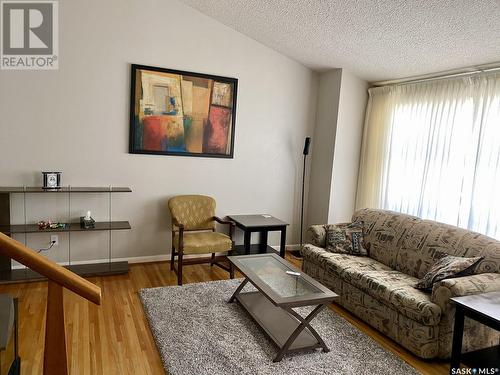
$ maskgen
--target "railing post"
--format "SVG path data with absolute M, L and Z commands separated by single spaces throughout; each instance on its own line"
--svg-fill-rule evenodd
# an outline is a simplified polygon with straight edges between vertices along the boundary
M 47 307 L 44 358 L 43 375 L 68 375 L 64 317 L 63 292 L 63 287 L 59 284 L 49 279 L 48 286 Z

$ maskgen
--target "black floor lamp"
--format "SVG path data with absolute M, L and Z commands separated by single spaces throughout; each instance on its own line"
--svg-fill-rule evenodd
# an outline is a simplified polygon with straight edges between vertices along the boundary
M 309 150 L 311 138 L 306 136 L 305 140 L 303 152 L 303 165 L 302 182 L 301 201 L 301 205 L 300 228 L 300 246 L 302 249 L 303 241 L 303 223 L 304 209 L 305 187 L 306 164 L 307 155 L 309 154 Z M 301 257 L 300 250 L 295 250 L 291 252 L 293 256 Z

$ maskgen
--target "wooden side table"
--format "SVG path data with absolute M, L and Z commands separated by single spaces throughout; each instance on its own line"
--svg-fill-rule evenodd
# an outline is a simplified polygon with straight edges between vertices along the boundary
M 268 232 L 273 231 L 281 231 L 280 248 L 279 253 L 281 257 L 285 258 L 286 233 L 286 229 L 289 224 L 270 215 L 264 214 L 254 214 L 252 215 L 228 215 L 229 219 L 235 222 L 236 226 L 244 232 L 244 243 L 243 248 L 236 246 L 236 253 L 243 253 L 247 255 L 253 253 L 258 253 L 275 252 L 275 250 L 268 245 Z M 258 245 L 251 245 L 251 234 L 254 232 L 260 232 L 260 241 Z
M 500 292 L 487 293 L 451 298 L 456 305 L 456 309 L 453 334 L 452 351 L 450 370 L 450 374 L 455 374 L 460 365 L 462 357 L 474 358 L 479 363 L 473 363 L 472 366 L 480 368 L 498 368 L 500 371 L 500 347 L 495 347 L 474 352 L 461 356 L 464 325 L 464 318 L 467 317 L 475 320 L 496 330 L 500 331 Z

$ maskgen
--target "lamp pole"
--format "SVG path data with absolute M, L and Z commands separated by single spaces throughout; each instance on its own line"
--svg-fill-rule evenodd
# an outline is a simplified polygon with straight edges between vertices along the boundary
M 301 207 L 300 228 L 300 245 L 302 249 L 303 241 L 303 226 L 304 206 L 305 186 L 306 161 L 307 155 L 308 154 L 304 154 L 303 157 L 303 166 L 302 181 L 301 202 Z
M 303 152 L 303 163 L 302 180 L 301 203 L 300 226 L 300 246 L 302 249 L 303 243 L 303 233 L 304 211 L 305 187 L 306 163 L 307 155 L 309 154 L 309 150 L 311 138 L 306 136 L 305 140 Z M 293 256 L 297 257 L 301 257 L 301 253 L 300 250 L 295 250 L 291 252 Z

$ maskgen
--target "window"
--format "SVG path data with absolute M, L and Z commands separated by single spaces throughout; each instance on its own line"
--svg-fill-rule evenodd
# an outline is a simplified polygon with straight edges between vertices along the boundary
M 480 76 L 370 89 L 370 97 L 364 134 L 362 156 L 358 186 L 357 207 L 372 207 L 393 210 L 466 228 L 500 239 L 500 73 Z

